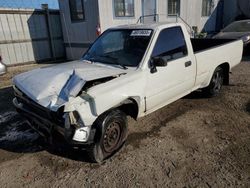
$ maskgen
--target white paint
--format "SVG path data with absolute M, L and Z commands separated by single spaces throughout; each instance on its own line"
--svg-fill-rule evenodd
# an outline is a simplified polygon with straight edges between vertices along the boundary
M 55 66 L 50 66 L 37 69 L 24 73 L 14 77 L 13 81 L 16 86 L 20 89 L 28 96 L 42 106 L 47 107 L 54 111 L 55 111 L 63 104 L 68 101 L 70 96 L 73 97 L 81 90 L 86 81 L 94 80 L 99 78 L 103 78 L 111 76 L 116 76 L 123 73 L 130 71 L 128 70 L 124 70 L 120 68 L 112 66 L 105 66 L 101 64 L 95 63 L 92 64 L 85 61 L 73 61 L 75 62 L 66 63 Z M 72 82 L 74 86 L 71 84 L 67 84 Z M 76 87 L 77 83 L 79 85 Z

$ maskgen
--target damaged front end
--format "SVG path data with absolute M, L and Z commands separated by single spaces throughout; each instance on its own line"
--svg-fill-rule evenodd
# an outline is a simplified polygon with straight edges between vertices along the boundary
M 85 83 L 80 92 L 75 90 L 76 87 L 73 88 L 74 92 L 72 90 L 68 91 L 68 98 L 63 98 L 63 100 L 60 99 L 60 107 L 57 100 L 58 109 L 54 111 L 49 108 L 44 107 L 39 104 L 35 102 L 31 99 L 18 88 L 14 86 L 15 99 L 14 97 L 13 102 L 15 106 L 17 111 L 25 117 L 28 121 L 31 127 L 36 131 L 42 136 L 46 138 L 50 138 L 54 132 L 58 132 L 69 144 L 74 145 L 88 145 L 94 142 L 95 131 L 92 127 L 93 122 L 88 121 L 90 115 L 92 120 L 93 117 L 97 118 L 94 101 L 87 93 L 88 89 L 116 78 L 112 76 L 95 80 L 89 81 Z M 63 91 L 65 95 L 65 90 Z
M 13 102 L 18 112 L 20 113 L 28 119 L 32 128 L 33 128 L 43 136 L 48 137 L 54 132 L 58 132 L 69 142 L 75 144 L 88 144 L 93 141 L 95 132 L 92 128 L 92 125 L 98 116 L 95 101 L 95 99 L 88 95 L 88 90 L 93 88 L 98 85 L 108 82 L 125 74 L 129 71 L 110 66 L 94 63 L 90 63 L 80 60 L 68 63 L 37 69 L 15 76 L 13 80 L 15 95 Z
M 94 139 L 95 131 L 94 129 L 91 129 L 91 126 L 85 126 L 79 115 L 77 111 L 72 111 L 74 112 L 69 112 L 64 114 L 65 124 L 64 124 L 65 126 L 64 133 L 62 133 L 68 141 L 71 140 L 74 142 L 92 143 Z
M 79 115 L 77 111 L 68 112 L 64 112 L 64 107 L 59 108 L 56 112 L 54 112 L 36 103 L 30 99 L 16 87 L 14 87 L 15 94 L 15 98 L 13 99 L 13 103 L 15 106 L 17 111 L 27 119 L 31 127 L 42 136 L 46 138 L 50 138 L 54 132 L 58 132 L 68 143 L 73 145 L 84 144 L 90 144 L 94 141 L 95 130 L 91 130 L 91 126 L 85 126 Z

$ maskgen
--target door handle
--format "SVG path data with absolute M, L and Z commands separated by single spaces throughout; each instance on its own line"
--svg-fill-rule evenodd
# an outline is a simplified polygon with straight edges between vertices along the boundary
M 192 62 L 191 61 L 187 61 L 186 63 L 185 61 L 185 67 L 188 67 L 192 65 Z

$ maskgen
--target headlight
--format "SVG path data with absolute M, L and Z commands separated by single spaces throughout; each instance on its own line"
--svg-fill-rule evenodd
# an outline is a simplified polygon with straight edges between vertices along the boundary
M 249 41 L 250 40 L 250 36 L 245 36 L 243 37 L 242 38 L 243 42 L 245 43 Z
M 90 134 L 90 129 L 91 131 L 90 127 L 84 127 L 80 128 L 77 128 L 75 131 L 74 135 L 72 139 L 75 141 L 82 142 L 87 142 Z
M 77 111 L 73 111 L 73 112 L 66 113 L 64 114 L 65 122 L 65 130 L 66 128 L 65 134 L 64 132 L 65 137 L 69 137 L 70 136 L 74 141 L 83 142 L 87 142 L 89 138 L 91 130 L 91 127 L 89 126 L 84 126 L 84 124 L 81 119 Z M 72 128 L 70 127 L 73 126 L 75 127 L 74 132 L 73 139 L 71 136 L 71 131 L 66 130 Z

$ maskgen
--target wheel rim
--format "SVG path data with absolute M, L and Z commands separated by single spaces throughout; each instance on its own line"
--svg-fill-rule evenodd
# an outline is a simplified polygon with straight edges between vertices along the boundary
M 213 89 L 217 92 L 219 92 L 222 86 L 223 80 L 221 73 L 219 71 L 215 73 L 213 79 L 214 86 Z
M 120 123 L 115 121 L 113 121 L 113 122 L 109 124 L 105 131 L 104 135 L 103 146 L 104 150 L 109 153 L 113 151 L 117 146 L 119 143 L 121 135 L 121 130 Z

